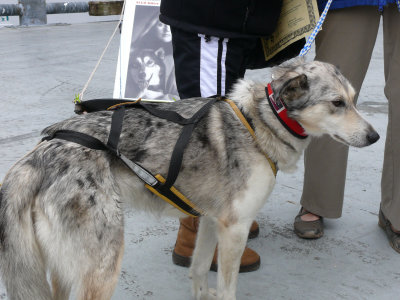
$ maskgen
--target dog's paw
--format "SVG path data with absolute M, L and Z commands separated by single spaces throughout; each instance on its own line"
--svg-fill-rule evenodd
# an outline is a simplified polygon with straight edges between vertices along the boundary
M 217 293 L 216 290 L 211 288 L 209 290 L 207 282 L 207 277 L 197 280 L 193 280 L 193 287 L 192 291 L 193 295 L 193 299 L 198 300 L 215 300 L 218 298 L 216 297 Z
M 206 299 L 211 300 L 216 300 L 217 298 L 217 290 L 212 288 L 209 288 L 208 298 Z
M 208 288 L 208 293 L 205 291 L 198 291 L 201 293 L 197 293 L 194 297 L 195 300 L 217 300 L 217 291 L 215 289 L 211 288 L 209 290 Z
M 194 281 L 193 286 L 192 292 L 193 298 L 195 300 L 207 300 L 207 298 L 205 298 L 204 288 L 201 285 L 197 284 Z

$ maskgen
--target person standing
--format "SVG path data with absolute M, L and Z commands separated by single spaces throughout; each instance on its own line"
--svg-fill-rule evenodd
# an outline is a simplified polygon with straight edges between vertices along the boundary
M 286 48 L 269 61 L 265 62 L 260 37 L 269 37 L 275 30 L 282 6 L 282 0 L 265 1 L 261 0 L 162 0 L 160 8 L 160 21 L 171 26 L 176 83 L 180 99 L 195 97 L 208 97 L 218 95 L 224 96 L 228 94 L 237 79 L 244 77 L 246 69 L 267 67 L 297 55 L 304 43 L 303 39 Z M 198 219 L 187 217 L 180 220 L 180 226 L 173 254 L 173 262 L 178 265 L 189 266 L 194 248 L 198 225 Z M 254 251 L 246 247 L 242 257 L 240 272 L 247 272 L 257 270 L 260 264 L 260 256 Z M 248 236 L 253 237 L 258 235 L 259 227 L 254 221 Z M 212 269 L 216 270 L 216 254 L 213 261 Z
M 389 103 L 388 122 L 382 175 L 381 180 L 381 201 L 379 213 L 379 224 L 385 231 L 391 245 L 396 251 L 400 253 L 400 134 L 400 90 L 398 86 L 400 79 L 400 4 L 396 5 L 396 1 L 372 0 L 362 0 L 352 1 L 334 0 L 323 25 L 323 29 L 316 37 L 316 55 L 315 59 L 336 65 L 352 84 L 357 92 L 356 100 L 366 74 L 371 58 L 381 20 L 383 21 L 384 65 L 385 84 L 384 91 Z M 305 153 L 305 168 L 303 192 L 301 198 L 301 209 L 294 222 L 294 231 L 300 238 L 320 238 L 323 234 L 323 218 L 340 218 L 342 211 L 348 153 L 348 148 L 328 137 L 322 137 L 311 142 Z M 327 1 L 318 0 L 319 8 L 323 9 Z

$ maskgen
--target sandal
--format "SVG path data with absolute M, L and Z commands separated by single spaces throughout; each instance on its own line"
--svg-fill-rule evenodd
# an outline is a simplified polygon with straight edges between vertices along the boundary
M 310 239 L 316 239 L 322 237 L 324 233 L 323 222 L 323 218 L 321 217 L 320 216 L 318 220 L 312 221 L 305 221 L 301 219 L 301 215 L 302 216 L 307 214 L 311 212 L 305 210 L 302 206 L 298 214 L 295 218 L 294 225 L 294 231 L 299 238 Z
M 381 209 L 380 208 L 379 215 L 379 225 L 385 232 L 389 240 L 389 242 L 392 248 L 399 253 L 400 253 L 400 233 L 393 231 L 390 221 L 385 217 Z

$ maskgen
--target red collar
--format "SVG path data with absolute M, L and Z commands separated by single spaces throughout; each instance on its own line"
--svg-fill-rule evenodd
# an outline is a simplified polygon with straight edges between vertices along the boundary
M 268 101 L 272 110 L 276 116 L 282 124 L 290 133 L 296 137 L 303 139 L 308 137 L 304 129 L 297 121 L 293 119 L 288 117 L 287 113 L 287 109 L 282 99 L 280 98 L 275 99 L 273 91 L 269 82 L 266 89 Z

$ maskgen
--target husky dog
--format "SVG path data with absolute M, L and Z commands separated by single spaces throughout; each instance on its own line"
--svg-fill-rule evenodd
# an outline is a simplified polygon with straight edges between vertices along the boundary
M 164 50 L 161 48 L 157 51 L 150 49 L 133 49 L 131 56 L 129 71 L 125 93 L 126 97 L 137 98 L 162 99 L 163 95 L 163 89 L 165 85 L 165 64 L 163 60 Z
M 307 64 L 301 59 L 295 59 L 275 68 L 270 85 L 275 95 L 285 103 L 289 117 L 300 124 L 308 136 L 301 139 L 290 133 L 276 116 L 267 100 L 266 85 L 243 80 L 238 82 L 229 97 L 238 106 L 255 130 L 255 140 L 226 102 L 218 100 L 195 128 L 184 154 L 180 173 L 174 186 L 204 212 L 202 216 L 190 272 L 193 283 L 193 299 L 234 299 L 241 256 L 244 250 L 250 226 L 257 213 L 265 203 L 275 183 L 275 177 L 265 154 L 283 171 L 291 171 L 312 137 L 327 134 L 346 145 L 364 147 L 377 141 L 379 136 L 369 123 L 360 116 L 353 104 L 355 92 L 351 85 L 333 65 L 315 61 Z M 29 153 L 13 166 L 6 176 L 0 192 L 0 268 L 9 298 L 23 300 L 68 299 L 72 287 L 77 291 L 76 299 L 110 299 L 118 279 L 124 247 L 124 232 L 123 207 L 127 205 L 154 213 L 182 216 L 180 212 L 146 189 L 142 181 L 111 153 L 87 148 L 76 143 L 58 139 L 41 142 Z M 126 156 L 153 173 L 167 174 L 169 162 L 181 126 L 156 117 L 140 109 L 126 109 L 119 149 Z M 106 142 L 109 133 L 112 111 L 104 111 L 77 116 L 44 129 L 44 134 L 50 134 L 61 129 L 73 130 L 88 134 Z M 159 104 L 159 108 L 174 110 L 188 118 L 205 103 L 206 99 L 196 98 L 168 104 Z M 217 285 L 216 293 L 207 286 L 207 276 L 217 242 L 219 247 Z M 45 277 L 49 272 L 51 283 Z

